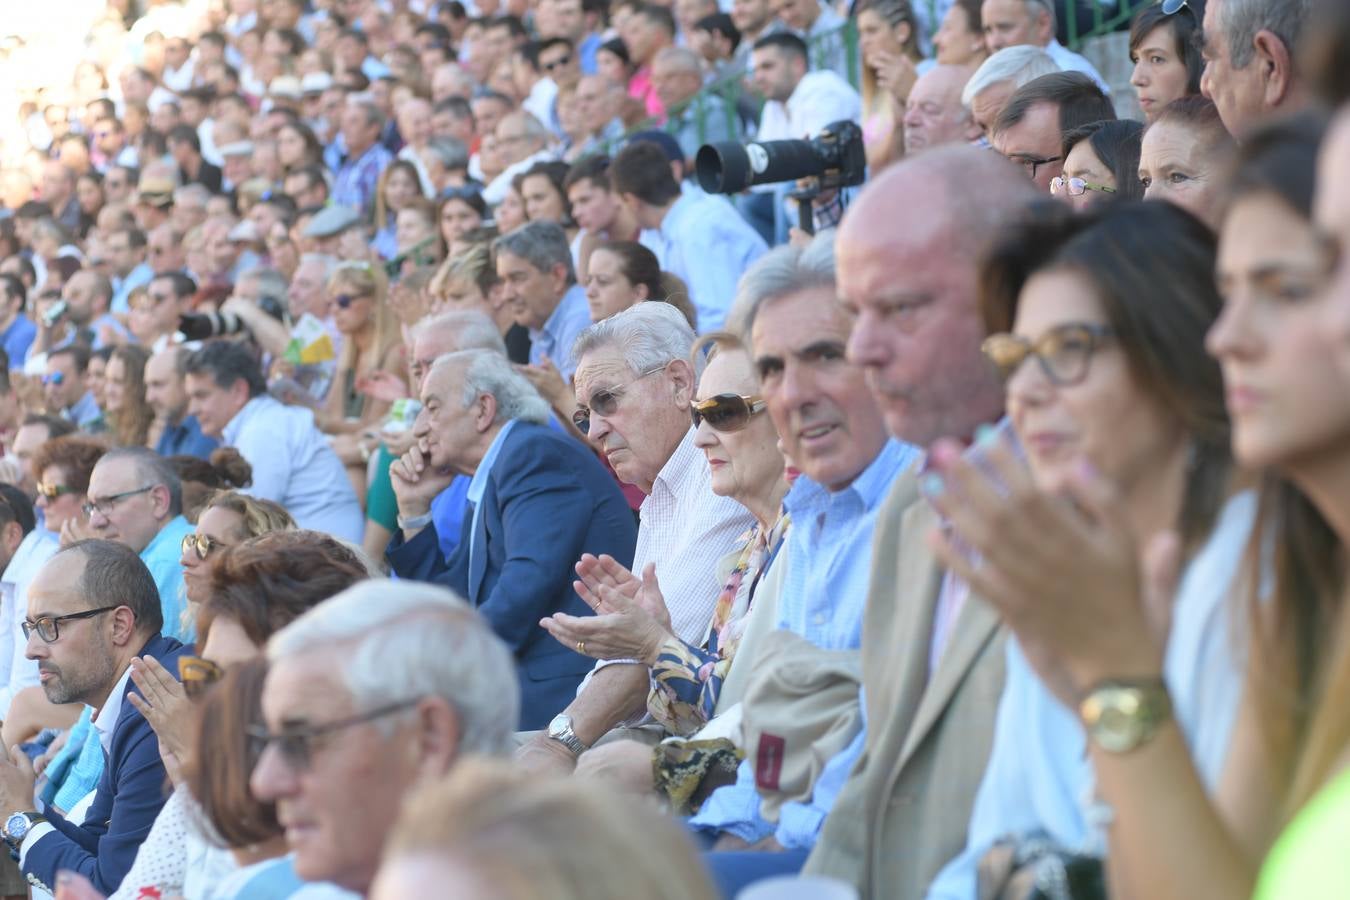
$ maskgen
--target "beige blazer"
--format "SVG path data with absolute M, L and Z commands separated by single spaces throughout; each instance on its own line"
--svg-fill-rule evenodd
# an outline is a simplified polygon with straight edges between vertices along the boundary
M 963 605 L 933 679 L 928 678 L 930 638 L 943 573 L 927 546 L 927 534 L 939 523 L 936 513 L 918 494 L 916 473 L 911 469 L 897 481 L 878 516 L 868 600 L 863 627 L 862 658 L 868 733 L 864 751 L 836 802 L 804 871 L 841 878 L 855 884 L 864 898 L 919 900 L 943 865 L 963 849 L 972 806 L 991 748 L 997 705 L 1004 681 L 1004 631 L 992 609 L 973 595 Z

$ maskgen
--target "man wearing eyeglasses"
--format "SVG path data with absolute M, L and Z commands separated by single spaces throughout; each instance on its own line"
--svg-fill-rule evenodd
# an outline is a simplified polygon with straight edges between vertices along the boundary
M 29 585 L 27 618 L 21 627 L 27 639 L 26 655 L 37 662 L 42 690 L 52 704 L 81 703 L 96 710 L 90 740 L 98 739 L 106 756 L 103 772 L 81 824 L 49 808 L 35 810 L 33 767 L 24 754 L 0 760 L 0 815 L 5 840 L 18 855 L 20 868 L 29 881 L 52 892 L 58 871 L 72 870 L 86 877 L 100 892 L 111 893 L 121 884 L 164 801 L 165 774 L 152 726 L 125 698 L 131 690 L 129 663 L 135 657 L 151 655 L 174 673 L 185 646 L 160 634 L 162 622 L 160 600 L 150 573 L 131 549 L 109 541 L 82 541 L 56 554 Z
M 123 544 L 139 554 L 155 581 L 161 599 L 164 634 L 189 641 L 194 631 L 192 624 L 184 621 L 185 605 L 180 549 L 184 535 L 193 532 L 193 527 L 182 514 L 182 486 L 179 478 L 163 457 L 145 448 L 126 447 L 111 451 L 101 458 L 91 473 L 85 508 L 90 536 Z
M 262 749 L 249 784 L 255 798 L 273 804 L 294 858 L 295 875 L 310 882 L 326 881 L 364 896 L 374 880 L 384 840 L 408 797 L 446 775 L 462 753 L 501 757 L 508 754 L 517 713 L 516 671 L 510 652 L 462 599 L 431 585 L 381 579 L 362 582 L 320 604 L 273 636 L 268 645 L 269 668 L 261 697 L 263 725 L 248 730 Z M 450 886 L 428 883 L 420 894 L 427 897 L 451 896 Z
M 1052 179 L 1063 175 L 1062 135 L 1087 124 L 1116 118 L 1113 106 L 1105 94 L 1084 74 L 1077 72 L 1060 72 L 1042 76 L 1025 84 L 1014 93 L 995 123 L 992 138 L 993 147 L 1007 159 L 1022 166 L 1027 176 L 1048 197 Z
M 515 654 L 521 686 L 521 730 L 540 730 L 575 697 L 577 686 L 593 664 L 590 659 L 553 640 L 538 622 L 558 611 L 583 616 L 590 612 L 572 587 L 572 568 L 583 554 L 607 554 L 630 565 L 636 538 L 635 522 L 617 485 L 586 447 L 548 427 L 549 406 L 499 351 L 469 349 L 438 358 L 422 383 L 422 409 L 413 431 L 424 448 L 412 447 L 390 470 L 399 509 L 400 532 L 390 544 L 387 556 L 398 577 L 441 583 L 468 598 Z M 442 554 L 431 509 L 432 500 L 458 475 L 470 478 L 460 542 L 448 560 Z

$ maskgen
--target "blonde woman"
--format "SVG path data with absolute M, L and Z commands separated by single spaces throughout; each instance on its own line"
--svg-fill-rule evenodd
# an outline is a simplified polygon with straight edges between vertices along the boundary
M 867 0 L 857 12 L 857 26 L 863 63 L 862 70 L 863 128 L 868 165 L 874 173 L 903 154 L 903 135 L 902 122 L 909 93 L 919 75 L 918 66 L 922 58 L 918 42 L 918 33 L 912 8 L 908 0 Z
M 362 434 L 385 416 L 391 404 L 361 391 L 365 379 L 377 372 L 390 373 L 402 379 L 407 372 L 399 321 L 387 302 L 388 284 L 381 267 L 364 261 L 352 261 L 339 264 L 328 282 L 327 291 L 335 324 L 344 339 L 335 374 L 318 421 L 320 428 L 335 437 L 333 448 L 347 468 L 358 497 L 365 496 L 366 466 L 370 457 L 370 447 L 362 441 Z

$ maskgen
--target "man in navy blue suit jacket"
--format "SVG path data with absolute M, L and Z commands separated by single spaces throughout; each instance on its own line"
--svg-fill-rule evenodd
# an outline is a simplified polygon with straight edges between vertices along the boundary
M 521 729 L 541 729 L 570 702 L 593 661 L 556 642 L 538 623 L 557 611 L 583 616 L 592 612 L 573 590 L 573 567 L 583 553 L 608 554 L 628 565 L 636 543 L 636 522 L 617 485 L 587 447 L 545 426 L 550 409 L 530 384 L 500 353 L 474 349 L 439 358 L 422 385 L 423 410 L 414 428 L 420 443 L 392 465 L 391 476 L 398 501 L 400 532 L 391 542 L 386 556 L 398 577 L 436 582 L 457 591 L 482 613 L 515 654 L 521 688 Z M 441 556 L 429 504 L 455 474 L 472 476 L 460 543 L 448 561 Z
M 71 870 L 87 877 L 100 892 L 111 893 L 119 887 L 165 800 L 165 776 L 156 736 L 148 722 L 125 697 L 133 690 L 128 669 L 132 658 L 149 654 L 176 675 L 178 657 L 186 650 L 178 641 L 161 636 L 162 614 L 158 590 L 148 569 L 135 552 L 120 543 L 93 539 L 74 544 L 50 559 L 30 584 L 26 623 L 28 658 L 37 660 L 44 694 L 53 703 L 81 702 L 98 709 L 90 739 L 101 740 L 106 754 L 105 768 L 82 826 L 51 810 L 35 810 L 33 769 L 25 757 L 14 760 L 0 758 L 0 820 L 6 841 L 20 853 L 20 867 L 30 882 L 52 891 L 58 871 Z

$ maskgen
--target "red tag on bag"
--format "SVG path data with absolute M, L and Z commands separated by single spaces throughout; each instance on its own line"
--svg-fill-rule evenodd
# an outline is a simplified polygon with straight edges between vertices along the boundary
M 778 790 L 785 751 L 785 741 L 783 737 L 767 733 L 762 733 L 758 744 L 755 769 L 757 787 L 764 790 Z

